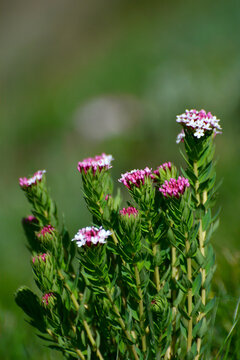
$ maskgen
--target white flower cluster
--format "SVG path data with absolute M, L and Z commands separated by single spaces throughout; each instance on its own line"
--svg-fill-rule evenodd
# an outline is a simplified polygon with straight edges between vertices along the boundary
M 198 111 L 194 109 L 190 110 L 186 110 L 183 114 L 177 116 L 177 120 L 176 121 L 184 126 L 193 130 L 193 135 L 199 139 L 200 138 L 204 136 L 207 132 L 211 132 L 211 131 L 215 134 L 220 134 L 222 129 L 218 122 L 221 121 L 211 114 L 211 112 L 206 113 L 206 112 L 207 111 L 203 110 Z M 184 132 L 182 132 L 178 135 L 177 139 L 177 143 L 184 140 L 183 139 L 185 135 Z
M 107 231 L 101 227 L 99 228 L 92 226 L 94 227 L 88 227 L 80 229 L 72 240 L 72 241 L 76 241 L 78 247 L 87 246 L 91 247 L 91 245 L 97 245 L 98 243 L 102 244 L 106 243 L 106 238 L 111 235 L 111 233 L 108 229 Z

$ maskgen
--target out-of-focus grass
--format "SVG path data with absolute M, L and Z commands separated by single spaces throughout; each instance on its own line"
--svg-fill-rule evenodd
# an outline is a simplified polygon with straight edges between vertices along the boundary
M 112 172 L 116 183 L 121 172 L 146 165 L 154 167 L 166 160 L 182 162 L 174 139 L 179 129 L 175 121 L 175 115 L 191 107 L 204 108 L 221 117 L 224 133 L 216 139 L 218 162 L 218 179 L 225 178 L 220 191 L 219 203 L 222 207 L 220 230 L 215 235 L 213 241 L 217 254 L 218 265 L 214 289 L 222 295 L 217 319 L 216 346 L 220 344 L 231 325 L 230 318 L 240 292 L 239 279 L 239 233 L 240 191 L 238 180 L 240 175 L 239 106 L 239 67 L 240 61 L 239 34 L 240 14 L 236 1 L 189 2 L 141 1 L 137 4 L 126 1 L 112 3 L 106 0 L 102 8 L 96 0 L 90 5 L 74 5 L 72 1 L 66 5 L 62 2 L 57 2 L 49 8 L 48 2 L 42 2 L 36 10 L 26 2 L 19 13 L 6 4 L 5 18 L 10 19 L 6 30 L 11 26 L 11 33 L 5 30 L 5 45 L 9 33 L 9 43 L 1 59 L 5 72 L 0 74 L 5 90 L 0 108 L 0 126 L 2 165 L 0 184 L 1 194 L 0 291 L 0 359 L 51 359 L 51 354 L 42 347 L 14 303 L 13 294 L 17 287 L 26 283 L 32 287 L 30 261 L 20 223 L 21 217 L 27 215 L 30 210 L 17 184 L 18 177 L 28 175 L 38 169 L 46 168 L 51 193 L 59 205 L 59 213 L 64 212 L 71 235 L 80 227 L 88 224 L 90 219 L 83 201 L 80 189 L 80 180 L 76 170 L 77 161 L 86 156 L 103 152 L 112 153 L 116 160 Z M 135 126 L 126 133 L 124 131 L 113 137 L 106 137 L 96 142 L 78 131 L 73 120 L 78 108 L 91 99 L 107 95 L 131 94 L 140 104 L 141 113 Z M 39 34 L 34 41 L 24 42 L 24 36 L 32 30 Z M 13 24 L 11 10 L 17 20 Z M 15 44 L 24 44 L 17 51 Z M 45 14 L 52 25 L 46 24 Z M 93 131 L 101 127 L 100 122 Z

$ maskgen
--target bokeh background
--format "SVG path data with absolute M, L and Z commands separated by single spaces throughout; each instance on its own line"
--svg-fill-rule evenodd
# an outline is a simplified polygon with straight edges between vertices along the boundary
M 115 159 L 112 173 L 117 187 L 121 185 L 117 181 L 122 172 L 147 166 L 155 167 L 165 161 L 183 164 L 175 141 L 179 128 L 175 121 L 176 114 L 182 113 L 187 108 L 205 109 L 220 117 L 224 131 L 222 135 L 216 138 L 218 180 L 225 179 L 220 189 L 218 204 L 222 206 L 220 226 L 213 239 L 218 264 L 214 282 L 214 290 L 219 299 L 214 336 L 216 346 L 221 343 L 231 325 L 234 308 L 240 295 L 240 182 L 240 3 L 232 0 L 168 1 L 90 0 L 86 1 L 68 0 L 20 0 L 5 1 L 0 0 L 0 73 L 1 89 L 0 112 L 0 154 L 1 164 L 0 187 L 0 359 L 8 360 L 29 359 L 57 359 L 59 354 L 50 352 L 35 335 L 14 302 L 14 292 L 20 285 L 27 284 L 33 288 L 30 260 L 21 226 L 21 218 L 29 214 L 30 209 L 18 184 L 18 177 L 31 175 L 37 169 L 46 169 L 49 186 L 72 236 L 80 227 L 89 225 L 90 220 L 81 193 L 80 177 L 76 169 L 77 162 L 86 157 L 104 152 L 112 154 Z

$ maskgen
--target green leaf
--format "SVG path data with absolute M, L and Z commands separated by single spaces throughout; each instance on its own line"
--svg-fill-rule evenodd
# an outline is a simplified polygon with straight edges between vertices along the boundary
M 204 313 L 206 314 L 210 311 L 212 310 L 216 303 L 216 298 L 212 298 L 207 304 L 204 308 Z
M 208 325 L 205 317 L 204 319 L 203 317 L 202 322 L 202 323 L 198 333 L 201 338 L 203 337 L 208 330 Z
M 200 271 L 199 273 L 195 279 L 193 283 L 192 289 L 192 293 L 193 295 L 198 294 L 201 287 L 202 281 L 202 277 Z
M 202 227 L 203 231 L 206 231 L 208 228 L 211 222 L 211 209 L 208 209 L 208 210 L 202 219 Z

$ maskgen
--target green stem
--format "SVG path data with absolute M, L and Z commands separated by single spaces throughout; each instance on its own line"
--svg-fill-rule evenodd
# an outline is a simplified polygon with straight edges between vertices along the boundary
M 172 316 L 173 332 L 171 348 L 170 354 L 173 355 L 174 355 L 175 351 L 176 337 L 175 330 L 176 332 L 176 323 L 177 309 L 174 305 L 172 308 Z M 173 245 L 171 249 L 172 255 L 172 278 L 173 282 L 178 279 L 178 270 L 176 266 L 177 257 L 176 256 L 176 249 Z M 172 304 L 173 304 L 176 297 L 176 291 L 174 288 L 172 291 Z
M 203 231 L 202 224 L 202 220 L 200 217 L 199 224 L 199 229 L 198 233 L 199 243 L 199 249 L 202 255 L 205 257 L 205 247 L 206 231 Z M 202 303 L 205 307 L 206 303 L 206 291 L 204 287 L 204 285 L 206 278 L 206 272 L 205 268 L 200 268 L 200 272 L 202 277 L 201 292 L 201 297 Z M 197 180 L 195 184 L 195 190 L 196 198 L 198 202 L 198 205 L 203 204 L 203 205 L 206 203 L 207 199 L 207 192 L 208 191 L 204 190 L 202 196 L 202 200 L 201 198 L 198 189 L 199 191 L 199 181 Z M 201 344 L 201 339 L 199 336 L 197 339 L 197 355 L 194 360 L 199 360 L 200 356 Z M 194 162 L 193 167 L 194 173 L 196 177 L 197 179 L 198 177 L 198 171 L 197 162 Z M 205 316 L 204 312 L 199 312 L 199 314 L 197 318 L 197 322 L 198 322 Z
M 104 287 L 104 289 L 109 300 L 112 306 L 113 310 L 117 316 L 118 320 L 119 323 L 128 341 L 132 342 L 133 340 L 130 334 L 126 328 L 125 324 L 120 314 L 117 306 L 115 305 L 110 292 L 109 291 L 107 287 Z M 134 345 L 130 345 L 128 344 L 127 346 L 132 353 L 134 357 L 135 360 L 139 360 L 139 358 L 138 356 Z
M 192 328 L 193 324 L 192 313 L 192 288 L 190 288 L 189 287 L 187 296 L 188 302 L 188 315 L 190 319 L 188 321 L 188 327 L 187 346 L 187 351 L 190 351 L 192 344 Z M 189 281 L 192 282 L 192 262 L 191 257 L 187 257 L 187 276 Z M 188 253 L 190 246 L 189 240 L 186 237 L 186 253 Z M 187 235 L 186 233 L 185 237 Z
M 76 348 L 74 348 L 74 349 L 76 353 L 80 358 L 81 360 L 85 360 L 85 356 L 83 354 L 80 349 Z M 56 343 L 58 343 L 58 340 L 56 335 L 49 329 L 47 329 L 47 333 L 51 336 Z
M 166 352 L 164 359 L 170 359 L 174 356 L 176 340 L 176 336 L 175 332 L 176 326 L 176 322 L 177 308 L 174 306 L 172 306 L 172 325 L 173 329 L 172 331 L 173 335 L 172 334 L 172 339 L 171 343 Z M 176 255 L 176 249 L 173 245 L 171 248 L 171 262 L 172 274 L 172 278 L 173 284 L 175 280 L 178 279 L 178 270 L 176 266 L 175 266 L 177 258 Z M 176 292 L 173 288 L 171 296 L 172 305 L 176 297 Z
M 90 328 L 86 320 L 83 320 L 83 325 L 84 327 L 90 342 L 92 346 L 94 351 L 95 351 L 97 356 L 100 360 L 104 360 L 102 355 L 94 339 Z M 64 285 L 69 292 L 70 293 L 70 297 L 72 301 L 77 312 L 79 311 L 80 306 L 75 296 L 68 285 L 65 281 L 65 279 L 59 269 L 58 273 L 62 281 L 64 281 Z
M 115 245 L 118 245 L 118 240 L 115 234 L 113 229 L 112 228 L 110 229 L 111 235 Z
M 160 280 L 159 269 L 158 265 L 155 265 L 154 274 L 154 279 L 157 291 L 158 292 L 159 292 L 161 287 L 160 284 Z M 155 242 L 152 246 L 153 253 L 153 257 L 155 258 L 157 254 L 157 245 Z
M 138 268 L 136 264 L 134 264 L 134 268 L 136 280 L 137 289 L 139 298 L 140 298 L 139 303 L 139 312 L 140 322 L 140 326 L 142 333 L 142 349 L 144 353 L 145 353 L 147 349 L 146 342 L 146 337 L 144 323 L 144 312 L 143 297 L 142 293 L 140 276 Z

